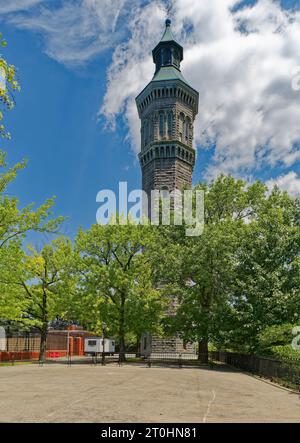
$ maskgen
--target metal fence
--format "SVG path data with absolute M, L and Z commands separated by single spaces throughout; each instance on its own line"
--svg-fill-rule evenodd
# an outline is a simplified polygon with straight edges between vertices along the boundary
M 28 334 L 24 335 L 16 336 L 6 338 L 6 352 L 32 352 L 39 351 L 40 349 L 41 338 L 39 334 Z M 49 333 L 48 334 L 46 346 L 46 349 L 50 351 L 53 350 L 67 350 L 67 339 L 66 335 L 60 335 Z
M 190 367 L 188 366 L 195 367 L 204 366 L 208 367 L 213 368 L 213 363 L 211 359 L 206 363 L 202 363 L 201 357 L 205 357 L 195 353 L 188 352 L 180 353 L 173 353 L 153 353 L 146 358 L 145 359 L 146 364 L 150 367 L 153 365 L 166 366 L 178 366 L 179 368 L 184 367 Z
M 300 390 L 300 362 L 291 360 L 280 360 L 268 357 L 259 356 L 217 351 L 218 352 L 211 352 L 210 355 L 211 359 L 221 362 L 242 370 L 264 377 L 273 381 L 278 382 L 288 387 L 298 390 Z
M 138 355 L 135 353 L 129 352 L 121 353 L 117 352 L 113 353 L 101 353 L 92 354 L 79 357 L 65 357 L 65 359 L 60 359 L 60 363 L 67 363 L 68 365 L 90 363 L 97 365 L 99 364 L 106 365 L 114 363 L 121 365 L 124 363 L 129 364 L 148 366 L 150 368 L 153 366 L 180 367 L 178 368 L 187 367 L 198 367 L 213 368 L 213 364 L 212 360 L 205 364 L 200 361 L 197 354 L 193 353 L 153 353 L 147 357 Z
M 19 335 L 8 337 L 6 339 L 6 351 L 9 352 L 20 352 L 35 351 L 39 351 L 40 345 L 40 336 L 37 334 L 29 334 L 25 335 Z

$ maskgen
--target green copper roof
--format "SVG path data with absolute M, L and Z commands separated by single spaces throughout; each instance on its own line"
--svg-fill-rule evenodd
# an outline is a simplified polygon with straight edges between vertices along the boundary
M 171 20 L 167 19 L 166 22 L 166 28 L 164 33 L 160 42 L 169 42 L 173 41 L 178 44 L 174 37 L 174 36 L 171 29 Z
M 178 80 L 178 79 L 188 84 L 188 83 L 185 79 L 182 74 L 179 70 L 172 66 L 164 66 L 166 67 L 161 67 L 157 73 L 154 76 L 152 80 L 153 81 L 173 80 Z
M 166 25 L 166 27 L 165 31 L 161 40 L 161 42 L 164 42 L 175 41 L 175 39 L 171 30 L 171 29 L 170 25 Z

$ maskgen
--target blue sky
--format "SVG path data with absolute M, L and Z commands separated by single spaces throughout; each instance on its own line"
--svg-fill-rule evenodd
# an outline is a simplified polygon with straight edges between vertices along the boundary
M 119 180 L 128 181 L 130 188 L 134 189 L 140 186 L 140 171 L 138 161 L 125 140 L 126 131 L 121 124 L 115 132 L 106 130 L 104 121 L 98 121 L 97 113 L 105 91 L 106 68 L 110 63 L 112 52 L 108 51 L 86 67 L 70 69 L 60 64 L 43 53 L 39 39 L 36 35 L 26 31 L 17 30 L 6 24 L 2 24 L 2 32 L 8 42 L 4 54 L 7 60 L 17 66 L 22 91 L 16 94 L 16 106 L 13 111 L 5 115 L 6 124 L 12 135 L 12 140 L 5 143 L 11 163 L 27 157 L 28 163 L 26 169 L 19 174 L 14 185 L 10 187 L 10 192 L 17 195 L 23 205 L 33 201 L 39 204 L 49 197 L 56 195 L 55 214 L 69 216 L 69 220 L 65 225 L 66 233 L 74 234 L 79 226 L 87 227 L 94 223 L 97 208 L 96 195 L 100 189 L 117 189 Z
M 8 151 L 10 164 L 28 157 L 28 165 L 10 188 L 10 192 L 18 196 L 22 205 L 32 202 L 41 203 L 47 198 L 56 195 L 55 214 L 68 216 L 63 232 L 73 236 L 79 226 L 88 227 L 94 222 L 97 208 L 96 195 L 100 189 L 117 189 L 119 181 L 127 181 L 130 189 L 140 188 L 141 176 L 137 158 L 139 121 L 134 113 L 134 95 L 151 79 L 153 72 L 150 50 L 163 33 L 164 2 L 133 1 L 136 10 L 125 0 L 115 0 L 116 10 L 112 27 L 111 11 L 104 10 L 91 35 L 78 28 L 80 42 L 76 42 L 76 22 L 85 21 L 88 28 L 91 16 L 81 16 L 83 8 L 71 22 L 62 17 L 62 10 L 70 1 L 24 0 L 28 7 L 20 8 L 21 1 L 11 0 L 11 11 L 6 11 L 6 1 L 0 0 L 1 31 L 9 45 L 1 52 L 9 62 L 17 66 L 22 90 L 16 96 L 16 108 L 5 115 L 6 125 L 12 134 L 12 140 L 4 143 L 3 148 Z M 175 33 L 187 49 L 187 61 L 183 68 L 186 77 L 200 92 L 199 132 L 196 141 L 198 148 L 198 159 L 194 175 L 194 182 L 212 177 L 221 172 L 230 173 L 250 179 L 259 178 L 265 181 L 279 179 L 287 189 L 289 176 L 299 188 L 300 167 L 297 155 L 297 129 L 291 129 L 290 141 L 296 142 L 292 150 L 288 146 L 288 142 L 280 135 L 277 142 L 269 148 L 256 149 L 252 157 L 247 160 L 247 140 L 249 136 L 246 126 L 237 139 L 228 139 L 228 126 L 237 118 L 226 109 L 227 121 L 221 114 L 214 117 L 215 97 L 206 93 L 211 84 L 201 71 L 201 65 L 215 70 L 217 87 L 226 76 L 206 57 L 203 41 L 207 38 L 209 45 L 216 36 L 216 29 L 207 25 L 220 16 L 220 8 L 214 10 L 214 1 L 210 2 L 210 7 L 199 6 L 199 17 L 206 17 L 206 34 L 186 35 L 180 23 L 187 23 L 191 18 L 182 14 L 185 0 L 171 2 L 177 9 L 173 12 Z M 248 26 L 258 26 L 263 38 L 269 30 L 268 11 L 271 1 L 262 0 L 266 20 L 258 22 L 258 13 L 240 17 Z M 265 124 L 257 129 L 259 142 L 270 140 Z M 248 112 L 246 98 L 234 104 L 237 113 Z M 284 0 L 281 8 L 300 8 L 299 0 Z M 53 12 L 52 30 L 46 29 L 45 9 Z M 282 70 L 280 58 L 271 60 L 275 69 Z M 201 138 L 205 125 L 205 118 L 209 123 L 208 134 Z M 295 48 L 289 63 L 297 61 L 298 51 Z M 130 78 L 137 88 L 127 93 Z M 55 19 L 61 31 L 61 36 L 55 34 Z M 235 83 L 229 84 L 233 91 L 237 91 L 238 77 Z M 273 15 L 284 13 L 277 4 Z M 73 4 L 81 5 L 89 0 L 74 0 Z M 266 88 L 279 82 L 272 77 Z M 121 57 L 130 58 L 124 67 Z M 240 57 L 238 48 L 231 57 Z M 224 33 L 235 35 L 224 26 Z M 114 126 L 113 130 L 106 127 L 108 121 Z M 141 26 L 147 20 L 148 29 Z M 284 126 L 289 132 L 289 120 Z M 287 151 L 282 152 L 280 141 Z M 195 67 L 195 58 L 201 63 Z M 291 128 L 295 125 L 290 117 Z M 224 92 L 220 89 L 218 99 Z M 107 22 L 103 17 L 107 12 Z M 241 78 L 246 78 L 242 71 Z

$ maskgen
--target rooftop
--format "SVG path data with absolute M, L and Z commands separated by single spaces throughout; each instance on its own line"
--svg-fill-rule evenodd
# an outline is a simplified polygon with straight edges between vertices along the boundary
M 188 84 L 182 74 L 179 70 L 172 66 L 162 66 L 159 70 L 154 76 L 152 80 L 153 81 L 173 80 L 180 80 Z
M 176 41 L 171 30 L 171 21 L 172 20 L 168 19 L 166 21 L 166 28 L 162 38 L 161 41 L 162 42 Z

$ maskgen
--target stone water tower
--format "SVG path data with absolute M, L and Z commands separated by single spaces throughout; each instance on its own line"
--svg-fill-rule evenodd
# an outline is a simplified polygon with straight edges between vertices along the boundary
M 193 146 L 194 122 L 198 112 L 199 93 L 188 84 L 181 72 L 181 63 L 183 59 L 183 48 L 175 39 L 171 30 L 171 21 L 166 19 L 166 28 L 162 38 L 153 51 L 153 60 L 155 64 L 155 71 L 153 79 L 136 98 L 136 103 L 141 123 L 141 149 L 139 157 L 142 173 L 142 186 L 148 197 L 148 211 L 151 211 L 150 199 L 152 190 L 167 191 L 175 191 L 192 185 L 192 176 L 195 163 L 195 150 Z M 146 334 L 141 339 L 141 353 L 145 355 L 157 352 L 181 352 L 194 350 L 194 345 L 185 343 L 178 337 L 157 338 Z M 176 305 L 176 301 L 170 297 L 170 312 Z
M 171 21 L 166 19 L 166 28 L 161 40 L 152 52 L 155 65 L 155 71 L 153 79 L 136 98 L 136 103 L 141 123 L 141 151 L 139 156 L 142 173 L 142 185 L 149 198 L 152 190 L 165 190 L 172 191 L 176 189 L 181 189 L 185 186 L 191 186 L 193 169 L 195 164 L 195 151 L 193 145 L 194 121 L 198 111 L 199 93 L 190 86 L 181 73 L 181 63 L 183 59 L 183 48 L 175 39 L 171 30 Z

